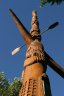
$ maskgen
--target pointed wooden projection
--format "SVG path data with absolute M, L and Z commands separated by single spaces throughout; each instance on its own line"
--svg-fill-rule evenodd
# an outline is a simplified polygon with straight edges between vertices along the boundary
M 9 10 L 11 14 L 12 15 L 15 22 L 19 30 L 19 31 L 27 45 L 29 45 L 33 40 L 31 36 L 23 25 L 18 18 L 11 9 Z
M 22 73 L 22 87 L 19 93 L 19 96 L 52 96 L 51 93 L 51 91 L 49 79 L 46 73 L 47 68 L 47 64 L 48 65 L 61 76 L 64 78 L 64 69 L 59 66 L 44 50 L 44 48 L 41 42 L 41 36 L 39 26 L 37 15 L 38 14 L 34 11 L 33 10 L 32 14 L 31 29 L 29 34 L 28 31 L 26 29 L 15 14 L 10 8 L 10 11 L 15 22 L 25 42 L 28 47 L 26 54 L 26 58 L 24 62 L 24 69 Z

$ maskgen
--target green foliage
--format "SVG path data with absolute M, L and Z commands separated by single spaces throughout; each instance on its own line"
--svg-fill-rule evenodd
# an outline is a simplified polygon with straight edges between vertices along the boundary
M 49 3 L 53 5 L 55 3 L 59 4 L 63 2 L 64 0 L 41 0 L 41 6 L 39 7 L 43 7 L 44 4 Z
M 9 82 L 4 75 L 4 73 L 0 73 L 0 96 L 18 96 L 20 88 L 21 88 L 21 84 L 20 79 L 16 78 L 14 80 L 12 83 L 9 83 Z
M 0 73 L 0 96 L 7 96 L 8 92 L 9 83 L 6 79 L 4 75 L 4 73 Z
M 20 88 L 21 88 L 21 84 L 20 79 L 16 78 L 15 78 L 13 82 L 10 84 L 9 88 L 10 92 L 10 96 L 18 96 Z

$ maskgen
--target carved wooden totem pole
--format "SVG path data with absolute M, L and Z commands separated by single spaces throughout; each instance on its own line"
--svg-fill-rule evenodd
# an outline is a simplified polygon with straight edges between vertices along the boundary
M 34 10 L 32 13 L 32 19 L 31 23 L 32 27 L 31 28 L 30 33 L 29 33 L 20 21 L 13 11 L 10 8 L 11 15 L 12 15 L 15 22 L 25 42 L 28 48 L 26 54 L 26 58 L 24 62 L 24 69 L 22 73 L 22 87 L 19 93 L 19 96 L 52 96 L 51 93 L 50 85 L 48 77 L 46 73 L 47 68 L 47 64 L 48 65 L 52 68 L 60 75 L 64 78 L 64 69 L 59 66 L 44 50 L 44 48 L 41 42 L 41 35 L 40 31 L 39 26 L 37 15 L 37 14 Z

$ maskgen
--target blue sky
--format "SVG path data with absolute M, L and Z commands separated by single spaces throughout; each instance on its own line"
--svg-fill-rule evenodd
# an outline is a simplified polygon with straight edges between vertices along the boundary
M 32 10 L 36 10 L 38 14 L 38 18 L 40 26 L 41 31 L 48 28 L 49 25 L 57 21 L 60 23 L 58 27 L 54 28 L 54 29 L 47 32 L 42 35 L 42 42 L 47 53 L 60 65 L 64 68 L 64 3 L 58 6 L 56 4 L 52 6 L 50 4 L 46 4 L 43 8 L 40 8 L 40 0 L 1 0 L 0 3 L 0 72 L 4 72 L 8 80 L 13 81 L 13 78 L 16 77 L 21 77 L 21 73 L 23 69 L 23 63 L 25 59 L 25 53 L 27 48 L 25 46 L 17 55 L 13 56 L 11 55 L 11 51 L 15 48 L 24 44 L 24 41 L 21 36 L 18 30 L 9 13 L 9 8 L 11 8 L 16 14 L 27 29 L 29 31 L 31 27 L 31 16 Z M 64 96 L 64 79 L 62 78 L 55 72 L 50 68 L 48 67 L 47 73 L 49 77 L 51 86 L 52 94 L 52 96 Z

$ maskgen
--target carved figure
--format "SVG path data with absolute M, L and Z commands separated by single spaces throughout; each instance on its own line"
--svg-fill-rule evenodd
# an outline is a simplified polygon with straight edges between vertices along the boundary
M 11 14 L 20 32 L 20 33 L 22 36 L 26 44 L 28 49 L 27 50 L 26 54 L 26 58 L 24 62 L 24 69 L 22 73 L 22 87 L 19 93 L 19 96 L 52 96 L 51 93 L 50 85 L 48 77 L 46 73 L 47 68 L 47 64 L 48 65 L 61 76 L 64 78 L 64 69 L 59 66 L 44 50 L 43 44 L 41 42 L 41 36 L 39 26 L 37 15 L 36 11 L 34 11 L 33 10 L 32 15 L 31 27 L 30 34 L 24 26 L 20 21 L 13 11 L 10 9 Z

